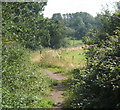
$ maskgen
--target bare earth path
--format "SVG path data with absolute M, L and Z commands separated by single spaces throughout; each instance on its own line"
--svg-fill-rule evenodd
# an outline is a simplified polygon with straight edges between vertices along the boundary
M 42 69 L 41 72 L 48 75 L 51 79 L 54 79 L 58 81 L 58 84 L 57 85 L 52 87 L 53 89 L 53 90 L 50 95 L 50 97 L 55 103 L 55 108 L 60 108 L 61 107 L 64 100 L 64 97 L 65 85 L 62 85 L 64 84 L 60 81 L 65 80 L 69 79 L 65 76 L 61 74 L 54 74 L 54 72 L 48 69 Z

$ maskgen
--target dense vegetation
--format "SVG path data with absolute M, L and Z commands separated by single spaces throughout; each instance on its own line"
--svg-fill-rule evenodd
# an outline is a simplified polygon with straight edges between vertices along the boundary
M 51 107 L 53 102 L 51 100 L 47 99 L 46 100 L 46 96 L 50 91 L 50 87 L 49 87 L 51 83 L 50 79 L 49 79 L 44 75 L 40 73 L 40 67 L 37 65 L 31 62 L 31 59 L 29 50 L 16 43 L 8 42 L 10 43 L 4 44 L 3 43 L 2 62 L 2 79 L 3 77 L 2 86 L 2 91 L 3 89 L 2 98 L 2 107 L 5 108 L 34 108 L 47 107 Z
M 70 73 L 74 76 L 66 82 L 71 85 L 69 89 L 67 94 L 69 98 L 66 98 L 65 107 L 76 108 L 120 108 L 120 64 L 119 66 L 120 55 L 120 2 L 116 3 L 117 11 L 116 9 L 114 13 L 110 13 L 108 9 L 102 13 L 97 15 L 95 18 L 88 13 L 84 12 L 80 12 L 65 14 L 61 15 L 61 13 L 53 14 L 52 19 L 44 18 L 42 12 L 46 3 L 28 2 L 3 2 L 2 5 L 2 64 L 3 78 L 2 80 L 3 84 L 2 93 L 3 91 L 2 100 L 2 108 L 41 108 L 52 107 L 53 102 L 45 97 L 49 94 L 52 81 L 43 74 L 40 71 L 41 66 L 48 65 L 57 66 L 63 62 L 63 67 L 68 67 L 72 69 L 69 65 L 74 64 L 73 67 L 78 64 L 82 65 L 85 61 L 79 61 L 79 58 L 84 59 L 84 57 L 80 55 L 83 51 L 82 49 L 80 54 L 78 50 L 74 52 L 70 51 L 62 50 L 58 52 L 52 52 L 58 57 L 50 56 L 49 51 L 42 60 L 41 65 L 31 62 L 31 53 L 35 50 L 40 50 L 47 47 L 48 48 L 57 49 L 61 47 L 66 47 L 70 40 L 70 44 L 80 46 L 78 45 L 83 43 L 80 41 L 76 41 L 73 39 L 83 39 L 84 44 L 87 45 L 86 56 L 86 66 L 83 68 L 73 69 Z M 64 59 L 65 56 L 68 56 L 68 59 Z M 63 71 L 61 68 L 58 70 Z M 77 56 L 74 58 L 75 54 Z
M 42 47 L 47 47 L 58 48 L 61 46 L 65 46 L 64 39 L 65 39 L 63 34 L 64 32 L 63 28 L 62 27 L 59 22 L 56 22 L 50 19 L 44 18 L 42 13 L 45 3 L 37 3 L 31 2 L 33 3 L 25 2 L 3 2 L 2 5 L 2 10 L 3 16 L 2 14 L 3 22 L 2 20 L 3 30 L 2 32 L 3 36 L 3 41 L 16 41 L 22 44 L 24 47 L 32 49 L 39 49 Z
M 58 41 L 57 45 L 52 44 L 51 38 L 52 30 L 49 32 L 51 28 L 49 27 L 53 27 L 56 35 L 57 36 L 62 31 L 57 32 L 56 30 L 60 28 L 59 24 L 55 23 L 54 21 L 50 20 L 44 18 L 41 12 L 42 11 L 45 4 L 41 3 L 19 2 L 3 2 L 2 5 L 2 14 L 3 12 L 2 21 L 2 71 L 3 75 L 2 81 L 3 85 L 2 92 L 3 93 L 2 98 L 2 107 L 5 108 L 40 108 L 51 107 L 53 103 L 51 100 L 45 98 L 50 91 L 50 87 L 49 86 L 51 85 L 52 81 L 44 75 L 40 73 L 40 66 L 35 64 L 36 63 L 31 62 L 31 50 L 39 49 L 43 46 L 46 47 L 48 46 L 58 48 L 59 46 L 59 41 Z M 60 38 L 55 40 L 57 41 L 62 39 Z
M 59 13 L 57 13 L 53 14 L 52 18 L 53 20 L 62 22 L 64 27 L 66 31 L 66 36 L 72 39 L 76 39 L 79 40 L 83 38 L 81 37 L 84 37 L 89 31 L 94 29 L 98 24 L 96 21 L 96 20 L 93 16 L 86 12 L 78 12 L 74 13 L 70 13 L 64 14 L 63 15 Z
M 112 14 L 107 10 L 103 13 L 98 15 L 100 24 L 102 24 L 100 26 L 96 28 L 95 32 L 93 32 L 94 37 L 89 38 L 91 37 L 88 36 L 84 38 L 84 42 L 88 45 L 89 45 L 87 53 L 86 52 L 87 66 L 83 70 L 75 69 L 73 72 L 74 76 L 74 80 L 72 81 L 72 85 L 69 93 L 70 93 L 67 104 L 67 106 L 74 108 L 115 108 L 119 109 L 120 107 L 120 64 L 120 29 L 120 6 L 119 8 L 120 3 L 118 1 L 117 6 L 118 6 L 116 12 Z

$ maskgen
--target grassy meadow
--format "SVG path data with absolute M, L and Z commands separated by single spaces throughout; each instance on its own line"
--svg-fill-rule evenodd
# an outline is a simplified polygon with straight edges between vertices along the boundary
M 82 46 L 76 46 L 78 47 L 74 47 L 62 48 L 54 50 L 55 49 L 44 49 L 40 52 L 41 51 L 35 51 L 32 55 L 32 61 L 40 65 L 42 69 L 43 68 L 47 68 L 55 72 L 56 73 L 65 73 L 79 67 L 81 68 L 85 66 L 86 61 L 85 60 L 85 54 L 84 56 L 85 51 Z M 81 42 L 80 40 L 79 42 Z
M 69 40 L 69 44 L 72 46 L 78 46 L 83 45 L 83 44 L 82 40 Z

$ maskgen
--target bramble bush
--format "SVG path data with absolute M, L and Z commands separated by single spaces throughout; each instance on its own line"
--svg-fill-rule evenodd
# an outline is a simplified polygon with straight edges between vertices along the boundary
M 49 100 L 44 97 L 49 93 L 50 90 L 49 85 L 50 87 L 49 79 L 44 76 L 44 75 L 40 73 L 40 67 L 35 64 L 31 62 L 29 50 L 14 42 L 10 42 L 8 43 L 3 43 L 2 54 L 2 94 L 2 107 L 5 108 L 34 108 L 49 107 L 52 105 L 52 101 Z
M 86 69 L 81 71 L 80 73 L 79 71 L 77 72 L 75 71 L 73 75 L 74 75 L 74 80 L 72 81 L 73 83 L 70 91 L 70 93 L 71 91 L 68 105 L 73 108 L 120 108 L 120 99 L 119 95 L 120 91 L 120 53 L 120 49 L 119 36 L 117 35 L 113 36 L 108 36 L 106 42 L 102 42 L 101 41 L 102 45 L 100 48 L 98 43 L 98 45 L 90 46 L 88 50 L 89 50 L 87 54 L 87 64 L 88 62 Z
M 72 81 L 72 85 L 70 90 L 69 91 L 69 98 L 68 98 L 66 103 L 65 104 L 66 107 L 79 108 L 85 109 L 86 108 L 105 109 L 107 108 L 120 109 L 120 29 L 119 22 L 117 25 L 116 21 L 119 21 L 120 15 L 119 17 L 120 13 L 118 12 L 117 12 L 112 15 L 107 13 L 104 14 L 106 15 L 101 15 L 101 19 L 102 26 L 98 28 L 96 33 L 95 34 L 96 38 L 89 38 L 86 42 L 88 46 L 88 49 L 86 53 L 87 65 L 83 70 L 79 71 L 73 71 L 74 78 Z M 106 19 L 109 18 L 109 20 L 106 26 L 106 21 L 102 21 L 102 20 Z M 86 38 L 84 40 L 88 38 L 86 36 Z

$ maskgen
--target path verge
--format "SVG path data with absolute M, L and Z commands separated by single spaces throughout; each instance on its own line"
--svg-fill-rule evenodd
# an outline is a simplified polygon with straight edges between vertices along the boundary
M 52 90 L 50 96 L 49 95 L 50 99 L 51 99 L 55 102 L 54 107 L 57 108 L 61 108 L 64 101 L 64 98 L 65 86 L 62 82 L 63 80 L 67 80 L 68 78 L 68 77 L 61 74 L 54 74 L 54 72 L 48 69 L 42 69 L 41 72 L 47 75 L 52 79 L 57 80 L 57 85 L 56 86 L 52 86 Z

